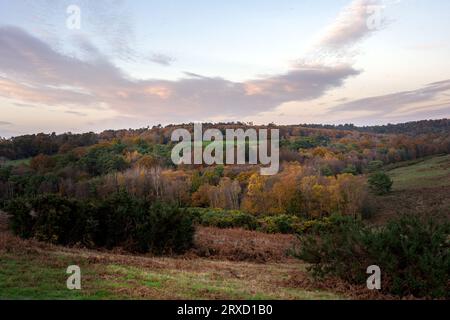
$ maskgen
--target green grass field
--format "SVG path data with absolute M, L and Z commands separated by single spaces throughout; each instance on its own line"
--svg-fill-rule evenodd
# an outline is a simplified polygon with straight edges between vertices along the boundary
M 450 155 L 446 155 L 428 159 L 388 171 L 389 176 L 394 180 L 393 189 L 394 191 L 399 190 L 403 190 L 425 188 L 450 186 Z

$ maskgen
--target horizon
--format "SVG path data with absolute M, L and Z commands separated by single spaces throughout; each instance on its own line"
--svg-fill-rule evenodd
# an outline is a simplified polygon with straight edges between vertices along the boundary
M 335 127 L 338 131 L 340 126 L 352 126 L 356 128 L 373 128 L 389 126 L 395 126 L 419 122 L 430 121 L 439 121 L 450 120 L 447 118 L 440 118 L 438 119 L 426 119 L 403 122 L 372 125 L 357 125 L 353 123 L 330 124 L 324 123 L 301 123 L 281 124 L 273 123 L 257 124 L 250 122 L 231 121 L 229 122 L 199 122 L 181 123 L 157 124 L 149 125 L 141 127 L 127 128 L 108 129 L 97 131 L 93 131 L 73 132 L 69 131 L 55 132 L 57 131 L 49 132 L 32 132 L 10 137 L 2 136 L 0 134 L 0 140 L 5 139 L 7 140 L 23 136 L 29 136 L 42 134 L 46 135 L 57 134 L 55 135 L 72 134 L 80 134 L 89 133 L 100 134 L 107 131 L 119 131 L 142 130 L 150 130 L 160 125 L 164 128 L 172 126 L 192 126 L 196 124 L 230 125 L 239 123 L 243 123 L 245 126 L 266 127 L 273 125 L 276 127 L 286 127 L 295 126 L 302 127 L 323 126 L 325 130 L 328 127 Z
M 0 137 L 8 138 L 28 134 L 49 132 L 62 133 L 100 132 L 181 123 L 252 122 L 256 125 L 275 123 L 279 125 L 314 124 L 373 126 L 450 118 L 450 48 L 447 35 L 450 25 L 445 13 L 450 11 L 449 1 L 397 0 L 281 1 L 209 3 L 203 1 L 166 3 L 157 1 L 95 1 L 79 0 L 54 2 L 42 0 L 32 2 L 0 0 Z

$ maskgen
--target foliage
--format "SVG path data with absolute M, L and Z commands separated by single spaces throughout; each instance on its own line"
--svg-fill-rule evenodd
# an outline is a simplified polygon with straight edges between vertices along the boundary
M 93 133 L 76 134 L 66 133 L 61 135 L 40 133 L 36 135 L 26 135 L 12 138 L 8 140 L 0 140 L 0 158 L 3 157 L 10 159 L 20 159 L 32 157 L 39 155 L 39 154 L 50 155 L 56 154 L 60 150 L 66 152 L 80 146 L 88 146 L 97 143 L 98 139 L 97 135 Z
M 297 151 L 300 149 L 309 149 L 314 148 L 320 146 L 324 146 L 330 143 L 330 138 L 327 136 L 320 135 L 316 136 L 312 136 L 302 137 L 297 138 L 293 141 L 283 140 L 281 144 L 282 147 L 286 147 L 291 150 L 293 151 Z
M 269 233 L 274 233 L 291 234 L 301 232 L 303 224 L 300 218 L 296 216 L 288 215 L 277 215 L 275 216 L 268 216 L 261 219 L 261 225 L 260 230 Z
M 88 244 L 89 240 L 84 237 L 89 235 L 85 231 L 86 212 L 82 204 L 75 200 L 66 199 L 53 195 L 35 197 L 33 200 L 20 199 L 16 199 L 8 203 L 5 210 L 12 215 L 10 222 L 12 230 L 18 235 L 24 238 L 34 237 L 39 240 L 64 245 L 80 243 Z
M 116 144 L 111 146 L 100 146 L 92 148 L 79 162 L 80 166 L 87 172 L 92 176 L 103 175 L 115 171 L 120 171 L 126 168 L 127 164 L 121 155 L 116 153 L 121 152 L 122 148 L 120 145 Z
M 366 268 L 371 265 L 378 265 L 382 271 L 382 290 L 388 293 L 403 296 L 413 295 L 417 297 L 450 297 L 448 282 L 450 267 L 450 223 L 431 217 L 426 218 L 406 215 L 398 219 L 390 221 L 385 227 L 377 228 L 371 228 L 349 217 L 340 217 L 332 223 L 315 229 L 312 233 L 301 236 L 302 246 L 297 256 L 301 259 L 312 264 L 310 270 L 316 276 L 321 277 L 331 275 L 339 277 L 349 282 L 362 285 L 367 277 Z
M 235 210 L 210 209 L 190 208 L 189 212 L 195 216 L 198 223 L 204 226 L 216 227 L 221 228 L 241 228 L 249 230 L 255 230 L 259 227 L 259 222 L 255 216 Z
M 8 203 L 5 209 L 11 216 L 10 223 L 12 230 L 18 235 L 24 238 L 34 237 L 39 240 L 65 245 L 81 244 L 87 246 L 96 246 L 109 248 L 118 247 L 123 247 L 127 250 L 141 252 L 152 252 L 158 254 L 170 252 L 179 253 L 183 252 L 192 246 L 194 231 L 191 216 L 174 206 L 170 206 L 159 203 L 150 203 L 146 201 L 134 198 L 125 192 L 120 192 L 111 196 L 104 201 L 84 202 L 53 195 L 42 196 L 32 199 L 16 199 Z
M 374 172 L 379 171 L 381 170 L 383 166 L 383 162 L 379 160 L 377 160 L 369 162 L 368 167 L 369 172 Z
M 307 233 L 316 228 L 328 226 L 336 221 L 335 216 L 327 217 L 321 219 L 305 220 L 297 216 L 291 215 L 284 215 L 262 216 L 259 217 L 236 210 L 211 209 L 203 208 L 189 208 L 188 212 L 193 216 L 196 223 L 207 227 L 215 227 L 224 229 L 233 228 L 240 228 L 248 230 L 255 230 L 266 233 L 273 234 L 302 234 Z
M 385 195 L 389 193 L 390 193 L 393 183 L 392 179 L 385 173 L 380 171 L 373 173 L 369 176 L 368 180 L 369 186 L 372 192 L 378 195 Z

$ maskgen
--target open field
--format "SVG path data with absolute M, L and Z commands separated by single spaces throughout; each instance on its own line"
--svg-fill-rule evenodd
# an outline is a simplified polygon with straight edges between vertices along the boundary
M 424 159 L 423 161 L 415 161 L 412 163 L 405 162 L 404 166 L 398 167 L 387 172 L 394 182 L 393 187 L 393 191 L 390 195 L 374 197 L 375 214 L 371 220 L 376 223 L 384 223 L 386 220 L 402 214 L 414 213 L 427 215 L 432 214 L 436 214 L 450 215 L 450 156 L 446 155 Z
M 405 166 L 394 169 L 388 172 L 394 182 L 393 189 L 394 191 L 411 189 L 440 187 L 450 186 L 450 155 L 444 155 L 446 156 L 435 157 L 410 165 Z
M 33 241 L 22 240 L 10 234 L 5 227 L 5 216 L 3 216 L 0 234 L 0 299 L 7 299 L 342 299 L 346 296 L 315 286 L 306 275 L 303 262 L 270 251 L 284 245 L 279 242 L 274 244 L 275 236 L 253 233 L 248 233 L 239 245 L 230 245 L 227 253 L 222 251 L 216 259 L 199 257 L 194 251 L 179 257 L 160 257 L 127 255 L 120 252 L 106 252 L 54 246 Z M 199 232 L 203 240 L 195 240 L 201 243 L 212 243 L 210 250 L 214 254 L 218 242 L 231 241 L 230 237 L 242 236 L 245 231 L 231 231 L 204 229 Z M 253 262 L 254 257 L 236 253 L 243 260 L 247 259 L 251 261 L 231 261 L 223 257 L 239 251 L 239 247 L 248 247 L 251 236 L 255 244 L 259 244 L 259 259 L 273 261 L 263 263 Z M 66 287 L 66 267 L 76 264 L 80 266 L 82 271 L 82 291 L 69 291 Z M 201 249 L 198 244 L 196 249 L 205 252 L 205 248 Z M 264 254 L 271 258 L 261 258 Z

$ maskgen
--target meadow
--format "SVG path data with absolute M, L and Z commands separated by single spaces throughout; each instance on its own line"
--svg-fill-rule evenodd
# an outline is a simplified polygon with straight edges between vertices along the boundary
M 442 156 L 434 157 L 430 159 L 424 159 L 423 161 L 417 162 L 411 165 L 407 163 L 403 166 L 388 172 L 394 182 L 393 191 L 402 190 L 424 188 L 445 187 L 450 185 L 450 155 L 444 155 Z

